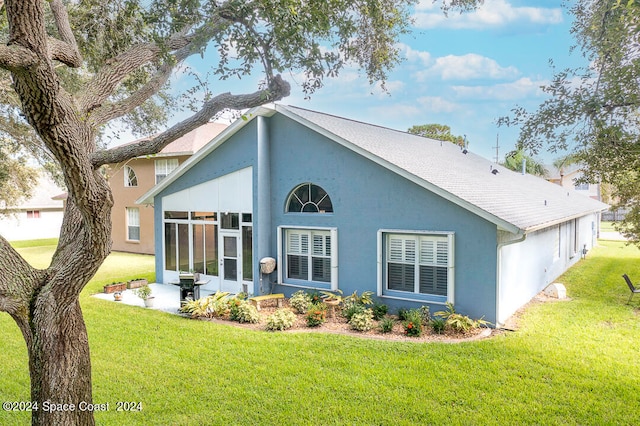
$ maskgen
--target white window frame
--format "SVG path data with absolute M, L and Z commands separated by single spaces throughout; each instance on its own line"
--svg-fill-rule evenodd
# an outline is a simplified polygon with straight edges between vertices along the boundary
M 127 187 L 137 187 L 138 185 L 138 180 L 137 175 L 132 167 L 125 165 L 124 168 L 124 186 Z M 135 177 L 135 183 L 134 185 L 131 178 L 131 174 L 132 172 L 134 179 Z
M 140 209 L 137 207 L 126 207 L 126 241 L 140 242 Z M 131 238 L 131 228 L 136 228 L 137 226 L 138 232 L 138 238 L 136 239 Z
M 455 303 L 455 232 L 411 230 L 381 229 L 378 233 L 377 239 L 378 273 L 377 293 L 378 297 L 401 300 L 426 302 L 436 304 Z M 416 243 L 415 267 L 414 292 L 399 290 L 391 290 L 387 288 L 386 265 L 388 262 L 387 255 L 389 248 L 388 244 L 389 237 L 399 235 L 405 237 L 414 238 Z M 419 292 L 419 265 L 426 265 L 424 257 L 421 261 L 419 251 L 420 241 L 447 241 L 447 257 L 446 261 L 447 273 L 447 293 L 446 297 L 444 296 Z
M 277 236 L 277 259 L 279 267 L 277 268 L 278 280 L 279 284 L 295 287 L 325 290 L 338 290 L 338 243 L 337 228 L 296 226 L 279 226 Z M 287 231 L 294 231 L 294 230 L 320 233 L 325 233 L 329 235 L 331 248 L 330 254 L 331 264 L 331 277 L 330 282 L 324 282 L 307 280 L 291 279 L 287 277 L 286 269 L 287 245 Z
M 155 183 L 157 184 L 165 178 L 174 170 L 179 166 L 178 159 L 174 158 L 175 159 L 157 159 L 154 161 L 155 171 Z

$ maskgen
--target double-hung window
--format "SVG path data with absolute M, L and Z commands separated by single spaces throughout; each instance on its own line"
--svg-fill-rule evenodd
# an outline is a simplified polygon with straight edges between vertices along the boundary
M 140 223 L 139 208 L 126 208 L 127 214 L 127 240 L 132 241 L 140 241 Z
M 454 233 L 405 233 L 401 231 L 381 231 L 379 235 L 380 253 L 380 275 L 379 294 L 383 296 L 424 300 L 439 302 L 453 301 L 454 261 Z
M 155 183 L 157 184 L 161 181 L 174 170 L 178 167 L 178 159 L 160 159 L 155 161 Z
M 280 259 L 279 264 L 285 266 L 279 269 L 279 281 L 288 284 L 305 287 L 333 289 L 337 288 L 337 231 L 333 229 L 319 229 L 289 228 L 281 227 L 278 238 Z

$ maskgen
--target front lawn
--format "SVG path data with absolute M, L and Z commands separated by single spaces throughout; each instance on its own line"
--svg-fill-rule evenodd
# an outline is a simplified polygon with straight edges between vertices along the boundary
M 456 344 L 377 341 L 338 335 L 252 331 L 94 299 L 89 294 L 100 290 L 102 285 L 120 278 L 132 278 L 143 274 L 129 269 L 140 263 L 126 255 L 115 263 L 129 261 L 125 274 L 116 266 L 108 273 L 109 261 L 83 293 L 82 303 L 90 336 L 94 384 L 94 403 L 110 403 L 108 412 L 95 414 L 98 425 L 138 424 L 143 425 L 313 424 L 404 425 L 429 424 L 564 424 L 572 425 L 637 424 L 640 398 L 640 370 L 636 364 L 640 347 L 639 309 L 625 304 L 629 293 L 620 275 L 627 272 L 635 282 L 640 280 L 640 251 L 623 243 L 606 241 L 589 253 L 588 258 L 557 281 L 565 283 L 570 300 L 532 304 L 519 319 L 520 328 L 486 340 Z M 20 333 L 7 315 L 0 315 L 1 364 L 0 395 L 3 401 L 28 400 L 29 394 L 26 351 Z M 28 414 L 0 412 L 0 424 L 28 424 Z M 142 402 L 142 412 L 115 412 L 118 401 Z

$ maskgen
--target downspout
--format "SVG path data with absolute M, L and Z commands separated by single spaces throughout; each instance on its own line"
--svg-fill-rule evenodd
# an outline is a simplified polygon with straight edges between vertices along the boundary
M 500 315 L 500 296 L 502 283 L 501 278 L 502 253 L 501 252 L 502 248 L 509 245 L 522 242 L 526 240 L 527 234 L 525 233 L 519 234 L 515 234 L 505 231 L 497 230 L 498 243 L 497 246 L 497 260 L 496 283 L 496 322 L 495 327 L 498 328 L 505 324 L 499 323 Z
M 259 260 L 265 257 L 272 256 L 271 252 L 271 185 L 270 142 L 269 137 L 268 118 L 261 116 L 257 116 L 257 164 L 256 183 L 257 195 L 256 200 L 258 205 L 254 209 L 256 213 L 255 232 L 256 236 L 254 244 L 255 249 L 253 257 L 254 271 L 257 271 L 257 276 L 259 280 L 259 286 L 256 293 L 260 295 L 271 293 L 269 275 L 262 276 Z

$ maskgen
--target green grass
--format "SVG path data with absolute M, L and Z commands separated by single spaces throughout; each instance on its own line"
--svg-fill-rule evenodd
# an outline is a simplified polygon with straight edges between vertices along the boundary
M 614 222 L 608 221 L 604 221 L 600 222 L 600 230 L 604 232 L 613 232 L 617 230 L 614 227 Z
M 640 281 L 640 253 L 637 248 L 608 240 L 560 279 L 572 300 L 533 304 L 520 319 L 521 329 L 481 341 L 458 344 L 430 344 L 376 341 L 336 335 L 257 332 L 94 299 L 87 296 L 106 282 L 142 274 L 130 269 L 142 263 L 130 255 L 106 263 L 81 297 L 90 337 L 95 403 L 110 403 L 110 412 L 95 414 L 98 425 L 146 425 L 309 424 L 404 425 L 427 424 L 469 425 L 498 424 L 560 424 L 573 425 L 638 424 L 640 396 L 640 367 L 636 364 L 640 350 L 639 299 L 631 306 L 626 304 L 629 293 L 620 275 L 625 272 Z M 0 315 L 0 339 L 3 343 L 1 357 L 0 400 L 28 400 L 29 391 L 26 354 L 20 333 L 7 315 Z M 142 401 L 144 411 L 126 413 L 114 411 L 117 401 Z M 28 415 L 0 412 L 0 424 L 28 424 Z

